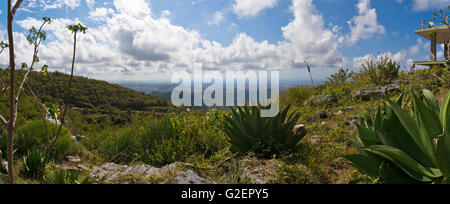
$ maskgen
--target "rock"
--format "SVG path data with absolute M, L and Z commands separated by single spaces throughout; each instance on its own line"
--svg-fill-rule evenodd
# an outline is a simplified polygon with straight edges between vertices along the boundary
M 199 176 L 191 170 L 186 170 L 188 171 L 182 171 L 178 172 L 174 180 L 175 183 L 178 184 L 212 184 L 212 183 L 209 179 L 203 178 Z
M 306 132 L 306 125 L 302 124 L 298 125 L 295 126 L 293 131 L 295 132 L 293 133 Z
M 93 178 L 97 181 L 113 182 L 123 177 L 130 176 L 141 175 L 145 177 L 149 177 L 158 174 L 165 174 L 171 171 L 176 169 L 178 163 L 174 163 L 161 168 L 158 168 L 142 164 L 129 166 L 127 165 L 121 165 L 113 163 L 107 163 L 99 167 L 93 167 L 89 176 Z M 202 178 L 190 170 L 186 171 L 178 172 L 176 177 L 174 181 L 177 184 L 205 184 L 212 183 L 209 179 Z
M 330 95 L 319 95 L 317 96 L 311 96 L 309 100 L 307 101 L 306 105 L 314 106 L 321 105 L 328 105 L 332 103 L 336 102 L 336 100 L 334 96 Z
M 337 116 L 342 115 L 346 113 L 342 110 L 340 110 L 334 114 Z
M 314 144 L 318 144 L 322 142 L 322 140 L 320 136 L 314 135 L 311 137 L 311 142 Z
M 160 173 L 164 173 L 175 168 L 177 164 L 173 164 L 162 168 L 156 168 L 151 166 L 145 165 L 134 165 L 130 166 L 126 165 L 121 165 L 113 163 L 107 163 L 99 167 L 93 167 L 92 172 L 91 170 L 90 176 L 95 179 L 108 181 L 112 181 L 121 177 L 135 175 L 151 176 Z
M 69 162 L 74 163 L 81 163 L 82 161 L 80 157 L 76 156 L 67 156 L 66 158 Z
M 386 92 L 390 93 L 398 90 L 401 88 L 400 85 L 396 84 L 390 84 L 385 86 Z
M 354 95 L 355 100 L 356 99 L 360 99 L 364 101 L 369 101 L 373 99 L 379 98 L 387 96 L 387 94 L 394 92 L 400 89 L 400 85 L 396 84 L 389 84 L 389 85 L 378 87 L 361 90 L 356 91 Z
M 355 120 L 359 119 L 359 116 L 357 115 L 355 115 L 351 117 L 347 120 Z
M 318 115 L 320 119 L 326 119 L 331 115 L 325 111 L 318 111 L 317 114 Z
M 393 81 L 392 82 L 392 83 L 397 84 L 409 84 L 410 80 L 405 78 L 403 79 L 397 79 Z

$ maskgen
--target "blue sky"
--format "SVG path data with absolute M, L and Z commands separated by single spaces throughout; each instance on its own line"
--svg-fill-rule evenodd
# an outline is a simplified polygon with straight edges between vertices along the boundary
M 432 12 L 438 8 L 450 5 L 450 0 L 51 0 L 25 0 L 17 16 L 15 25 L 18 59 L 26 61 L 29 52 L 23 37 L 29 27 L 39 25 L 38 19 L 45 15 L 54 19 L 54 24 L 48 27 L 49 38 L 41 50 L 42 63 L 49 64 L 53 70 L 67 70 L 70 53 L 70 34 L 64 28 L 66 24 L 80 22 L 87 25 L 90 29 L 86 35 L 80 38 L 80 55 L 78 66 L 79 75 L 108 80 L 155 80 L 166 78 L 172 73 L 187 69 L 194 63 L 203 63 L 206 69 L 223 71 L 232 69 L 243 70 L 283 70 L 282 76 L 286 78 L 306 78 L 309 76 L 302 71 L 302 62 L 307 61 L 314 66 L 313 73 L 316 78 L 324 78 L 342 66 L 358 70 L 358 63 L 369 54 L 388 53 L 407 69 L 413 60 L 425 60 L 428 55 L 427 41 L 414 34 L 414 30 L 419 29 L 421 19 L 430 18 Z M 6 39 L 6 11 L 7 1 L 0 1 L 0 39 Z M 7 54 L 0 57 L 0 64 L 7 64 Z

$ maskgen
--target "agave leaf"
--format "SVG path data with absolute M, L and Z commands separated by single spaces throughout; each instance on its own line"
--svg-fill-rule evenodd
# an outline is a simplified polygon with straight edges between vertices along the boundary
M 398 106 L 402 106 L 403 104 L 404 93 L 403 92 L 397 100 L 396 103 Z
M 381 162 L 374 159 L 368 156 L 357 154 L 355 155 L 347 155 L 342 157 L 346 159 L 350 162 L 350 164 L 359 169 L 368 175 L 372 177 L 379 177 L 379 167 L 381 163 Z
M 419 134 L 425 151 L 428 155 L 431 160 L 436 164 L 434 152 L 434 142 L 442 133 L 442 126 L 440 120 L 438 116 L 435 112 L 419 99 L 417 95 L 413 93 L 414 98 L 414 102 L 416 122 L 417 126 L 419 130 Z
M 377 111 L 374 122 L 374 129 L 377 130 L 381 129 L 382 128 L 383 120 L 381 111 L 381 107 L 379 106 L 378 105 Z
M 417 181 L 416 181 L 410 177 L 401 169 L 394 164 L 386 160 L 381 163 L 379 170 L 379 176 L 383 181 L 384 184 L 408 184 L 417 183 Z
M 449 130 L 450 128 L 450 91 L 449 91 L 446 96 L 443 102 L 442 103 L 440 115 L 440 117 L 443 127 L 445 130 Z
M 370 129 L 359 125 L 358 124 L 356 125 L 358 130 L 361 141 L 365 147 L 366 146 L 377 145 L 382 144 L 381 142 L 373 130 Z
M 368 156 L 367 152 L 366 152 L 362 146 L 357 142 L 354 140 L 350 138 L 349 137 L 349 141 L 355 146 L 359 153 L 365 156 Z
M 400 150 L 392 147 L 381 145 L 375 145 L 364 149 L 367 151 L 373 153 L 382 157 L 394 163 L 398 166 L 410 176 L 415 179 L 422 182 L 431 182 L 435 179 L 441 177 L 442 175 L 438 170 L 426 167 L 425 167 L 416 161 L 408 155 Z
M 422 91 L 423 93 L 426 104 L 430 107 L 437 113 L 441 112 L 440 111 L 440 110 L 437 100 L 434 95 L 431 91 L 425 89 L 425 90 Z
M 388 101 L 390 106 L 395 114 L 402 125 L 406 130 L 417 145 L 424 151 L 425 151 L 425 149 L 422 144 L 421 141 L 418 129 L 414 120 L 409 114 L 409 113 L 404 110 L 398 105 L 390 101 Z
M 403 151 L 412 157 L 416 160 L 423 165 L 430 167 L 435 167 L 435 166 L 431 159 L 427 155 L 415 141 L 405 128 L 404 128 L 395 114 L 391 114 L 393 115 L 387 116 L 383 124 L 382 130 L 378 131 L 377 136 L 382 140 L 385 145 L 391 146 L 398 149 Z M 393 111 L 389 106 L 387 109 Z
M 437 145 L 436 154 L 436 158 L 438 166 L 445 178 L 450 178 L 450 144 L 449 135 L 447 134 L 439 138 Z

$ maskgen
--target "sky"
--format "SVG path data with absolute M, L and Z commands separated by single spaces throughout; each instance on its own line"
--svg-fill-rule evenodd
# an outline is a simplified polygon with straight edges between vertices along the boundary
M 89 28 L 87 33 L 79 36 L 77 59 L 76 74 L 92 78 L 111 81 L 142 81 L 169 80 L 172 73 L 192 70 L 193 63 L 202 63 L 204 69 L 224 72 L 232 70 L 281 70 L 281 78 L 305 80 L 310 77 L 305 70 L 305 61 L 311 65 L 314 78 L 324 79 L 342 67 L 357 71 L 361 68 L 360 63 L 369 56 L 385 53 L 401 63 L 404 69 L 408 69 L 414 60 L 427 60 L 429 55 L 429 42 L 413 32 L 421 28 L 421 20 L 431 18 L 434 10 L 450 5 L 450 0 L 25 0 L 16 15 L 14 24 L 17 64 L 31 61 L 33 51 L 26 41 L 27 30 L 33 26 L 38 27 L 43 16 L 52 18 L 53 22 L 44 28 L 48 36 L 47 40 L 41 45 L 39 66 L 48 65 L 51 70 L 66 72 L 70 69 L 73 38 L 66 28 L 68 24 L 82 23 Z M 6 25 L 7 1 L 0 1 L 0 40 L 7 40 Z M 0 56 L 0 65 L 4 66 L 8 65 L 8 53 L 4 52 Z M 444 52 L 439 48 L 438 57 L 442 58 Z

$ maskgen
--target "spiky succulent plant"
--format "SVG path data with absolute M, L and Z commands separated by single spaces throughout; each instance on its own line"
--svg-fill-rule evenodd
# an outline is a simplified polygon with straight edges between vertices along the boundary
M 271 157 L 274 155 L 280 155 L 285 153 L 289 153 L 295 150 L 299 143 L 304 137 L 306 134 L 306 130 L 294 131 L 294 128 L 300 117 L 300 114 L 294 112 L 289 114 L 290 107 L 283 109 L 276 117 L 270 118 L 261 117 L 261 111 L 260 107 L 244 107 L 232 111 L 232 117 L 227 117 L 227 121 L 225 129 L 226 133 L 229 137 L 231 145 L 231 151 L 246 154 L 244 153 L 253 152 L 258 155 L 264 157 Z
M 450 183 L 450 92 L 447 94 L 440 108 L 437 100 L 431 91 L 423 90 L 421 96 L 413 90 L 412 103 L 407 102 L 403 104 L 403 94 L 395 103 L 390 101 L 384 105 L 384 115 L 379 107 L 373 122 L 367 122 L 362 125 L 358 125 L 358 129 L 360 142 L 352 141 L 361 154 L 344 156 L 350 163 L 371 177 L 378 177 L 382 183 Z

